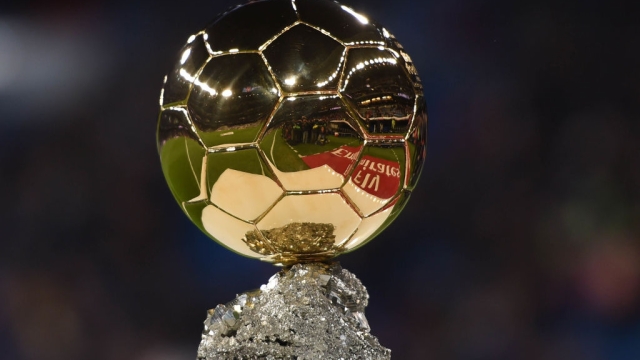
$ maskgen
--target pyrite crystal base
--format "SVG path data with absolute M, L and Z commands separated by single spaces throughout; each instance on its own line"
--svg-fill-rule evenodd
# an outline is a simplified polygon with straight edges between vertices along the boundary
M 198 360 L 235 359 L 390 359 L 390 350 L 381 346 L 371 333 L 363 311 L 368 303 L 368 293 L 360 281 L 351 273 L 341 268 L 338 263 L 308 263 L 294 265 L 279 272 L 258 290 L 240 294 L 231 302 L 209 310 L 198 352 Z

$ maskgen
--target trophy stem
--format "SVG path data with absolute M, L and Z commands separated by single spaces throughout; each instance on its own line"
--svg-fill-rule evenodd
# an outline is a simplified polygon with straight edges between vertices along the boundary
M 376 338 L 372 335 L 364 313 L 369 297 L 365 287 L 353 274 L 342 268 L 337 262 L 298 264 L 285 268 L 270 278 L 267 284 L 256 290 L 243 293 L 227 304 L 208 311 L 201 342 L 198 351 L 198 360 L 228 359 L 356 359 L 390 359 L 390 350 L 381 346 Z

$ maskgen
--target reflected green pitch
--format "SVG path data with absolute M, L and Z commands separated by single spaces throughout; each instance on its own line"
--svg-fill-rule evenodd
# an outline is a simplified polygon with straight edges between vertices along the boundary
M 328 0 L 264 0 L 237 6 L 220 15 L 205 29 L 191 36 L 179 54 L 173 70 L 166 76 L 161 94 L 157 141 L 163 171 L 172 193 L 190 219 L 206 234 L 236 253 L 278 264 L 325 260 L 357 248 L 373 238 L 396 218 L 408 200 L 421 172 L 426 152 L 426 110 L 421 83 L 410 57 L 388 31 L 350 8 Z

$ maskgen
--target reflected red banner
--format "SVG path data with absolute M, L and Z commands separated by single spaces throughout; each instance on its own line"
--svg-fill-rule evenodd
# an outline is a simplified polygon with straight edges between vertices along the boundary
M 396 193 L 400 185 L 400 166 L 398 162 L 379 158 L 369 155 L 364 155 L 358 164 L 351 177 L 351 181 L 357 186 L 366 192 L 379 198 L 386 199 L 393 197 Z M 361 147 L 342 146 L 331 151 L 303 157 L 304 162 L 311 168 L 314 168 L 326 165 L 330 167 L 335 171 L 346 176 L 348 169 L 357 159 Z

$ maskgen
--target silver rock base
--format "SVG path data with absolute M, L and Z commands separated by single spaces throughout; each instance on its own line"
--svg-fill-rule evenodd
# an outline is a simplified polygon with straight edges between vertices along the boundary
M 198 352 L 198 360 L 239 359 L 390 359 L 390 350 L 381 346 L 376 338 L 370 334 L 364 310 L 368 303 L 368 293 L 360 281 L 351 273 L 341 268 L 339 264 L 310 263 L 295 265 L 276 274 L 258 290 L 241 294 L 231 302 L 209 310 Z

